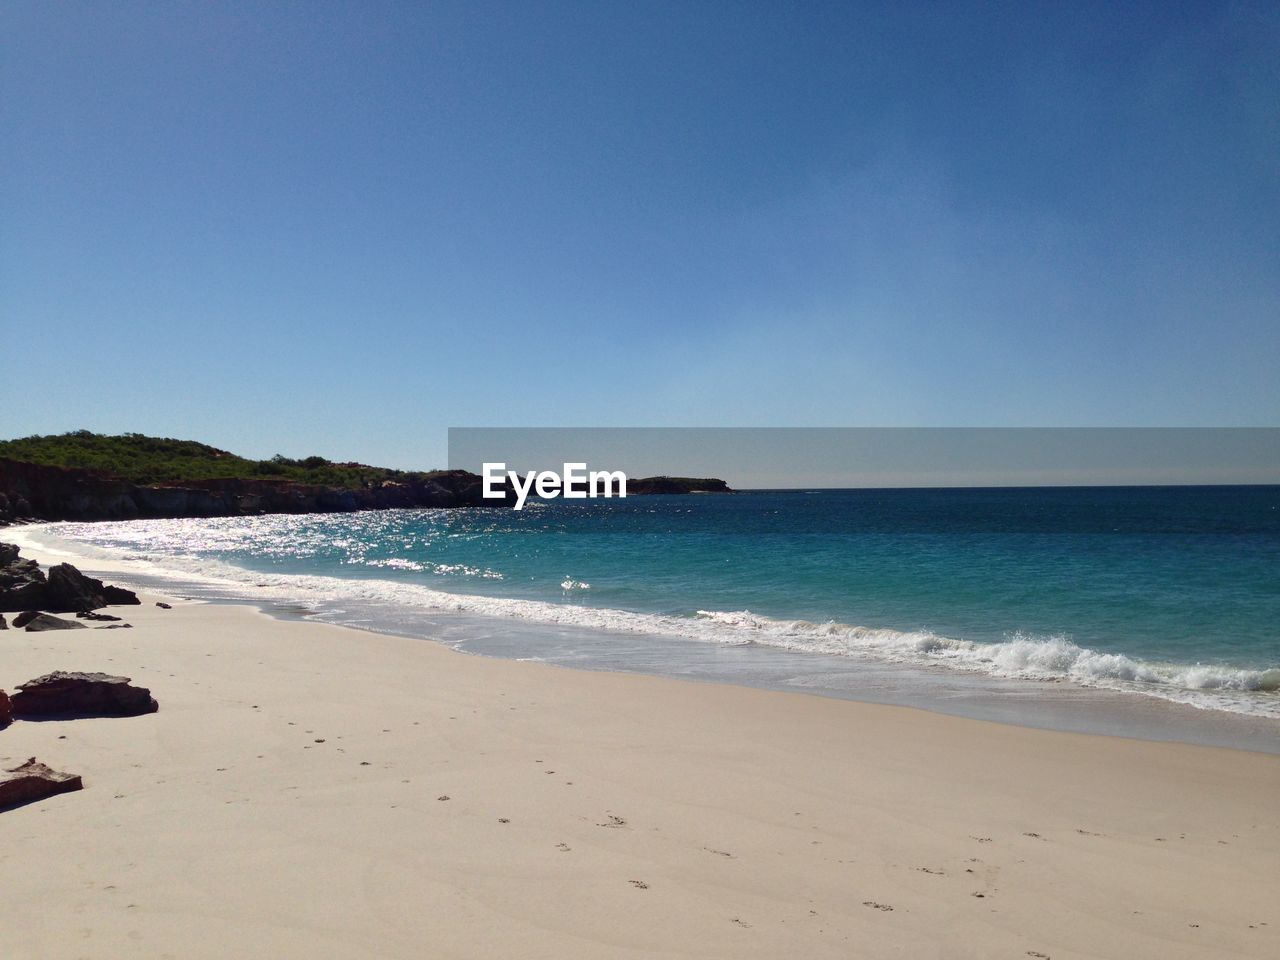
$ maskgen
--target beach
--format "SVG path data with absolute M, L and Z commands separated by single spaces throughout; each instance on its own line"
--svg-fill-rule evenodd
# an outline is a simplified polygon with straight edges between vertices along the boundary
M 54 669 L 103 670 L 150 688 L 161 709 L 148 717 L 17 723 L 0 733 L 6 767 L 32 757 L 84 777 L 85 789 L 0 814 L 6 895 L 0 908 L 8 957 L 781 957 L 1272 957 L 1280 921 L 1280 758 L 1251 752 L 1026 729 L 889 706 L 617 673 L 588 672 L 460 654 L 429 642 L 269 616 L 250 607 L 145 595 L 142 607 L 113 607 L 134 629 L 5 634 L 4 689 Z
M 39 357 L 0 385 L 0 960 L 1280 960 L 1280 130 L 1280 3 L 1179 4 L 695 3 L 14 2 L 4 4 L 0 306 L 14 360 Z

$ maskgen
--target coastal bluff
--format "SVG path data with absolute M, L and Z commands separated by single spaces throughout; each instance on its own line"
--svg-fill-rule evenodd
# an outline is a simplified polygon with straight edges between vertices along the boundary
M 68 434 L 0 442 L 0 526 L 18 522 L 189 518 L 288 513 L 331 513 L 402 508 L 504 507 L 515 503 L 512 490 L 505 501 L 484 498 L 481 476 L 464 470 L 404 471 L 353 463 L 334 463 L 323 458 L 251 460 L 196 442 L 134 435 L 108 436 L 79 431 Z M 629 481 L 628 492 L 633 495 L 732 492 L 723 480 L 708 478 L 649 477 Z
M 357 488 L 265 478 L 204 478 L 172 483 L 139 484 L 101 471 L 29 463 L 0 458 L 0 522 L 31 520 L 106 520 L 234 516 L 273 513 L 325 513 L 403 507 L 495 506 L 495 501 L 482 499 L 480 476 L 463 471 L 434 471 L 402 480 L 384 480 Z

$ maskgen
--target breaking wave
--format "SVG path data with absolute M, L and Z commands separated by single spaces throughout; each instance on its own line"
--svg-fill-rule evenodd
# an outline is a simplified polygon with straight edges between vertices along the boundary
M 123 560 L 141 574 L 215 585 L 234 599 L 295 601 L 315 604 L 353 602 L 398 605 L 423 610 L 508 618 L 551 626 L 658 635 L 729 645 L 753 644 L 794 651 L 958 670 L 1002 678 L 1056 682 L 1148 695 L 1205 708 L 1280 719 L 1280 666 L 1259 670 L 1224 665 L 1152 662 L 1081 647 L 1065 636 L 1033 636 L 1014 632 L 998 642 L 983 642 L 943 636 L 929 631 L 907 631 L 834 622 L 776 619 L 745 611 L 698 610 L 694 616 L 645 613 L 568 603 L 444 592 L 425 585 L 391 580 L 346 578 L 319 575 L 259 573 L 216 559 L 183 555 L 151 555 L 75 541 L 75 551 Z M 589 585 L 568 577 L 561 585 L 566 592 L 586 591 Z M 489 578 L 492 572 L 469 568 L 437 571 Z M 25 535 L 21 537 L 47 547 L 57 545 Z M 379 564 L 394 570 L 402 566 L 393 560 Z
M 1066 680 L 1091 686 L 1142 685 L 1186 691 L 1280 692 L 1280 668 L 1254 670 L 1215 665 L 1154 663 L 1084 648 L 1061 636 L 1038 637 L 1017 633 L 1000 642 L 979 642 L 942 636 L 926 631 L 902 631 L 845 624 L 773 619 L 746 612 L 697 611 L 701 620 L 729 629 L 754 642 L 790 650 L 852 656 L 863 655 L 896 662 L 930 663 L 1007 678 L 1042 680 Z M 1272 709 L 1280 717 L 1280 697 Z

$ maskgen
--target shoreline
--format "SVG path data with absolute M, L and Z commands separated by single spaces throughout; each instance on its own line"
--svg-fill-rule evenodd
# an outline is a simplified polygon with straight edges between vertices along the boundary
M 1280 925 L 1269 880 L 1280 844 L 1275 822 L 1263 819 L 1280 784 L 1280 761 L 1232 751 L 1025 730 L 906 709 L 622 674 L 593 674 L 456 654 L 439 646 L 305 622 L 288 623 L 244 607 L 177 600 L 174 611 L 162 611 L 125 607 L 134 631 L 30 635 L 6 672 L 61 667 L 122 671 L 153 690 L 162 707 L 154 717 L 18 725 L 1 735 L 11 758 L 30 753 L 85 774 L 86 791 L 7 813 L 1 824 L 15 830 L 9 864 L 38 891 L 39 911 L 20 894 L 5 905 L 21 956 L 74 957 L 83 948 L 71 928 L 90 930 L 107 957 L 141 945 L 186 957 L 269 947 L 278 956 L 346 956 L 357 941 L 377 956 L 538 956 L 774 956 L 793 949 L 810 956 L 844 956 L 855 942 L 871 957 L 952 943 L 1057 956 L 1265 956 L 1266 928 Z M 1000 757 L 999 773 L 969 761 L 980 756 Z M 1093 794 L 1098 775 L 1107 777 L 1107 797 Z M 1105 861 L 1112 875 L 1083 880 Z
M 1037 730 L 875 704 L 633 674 L 556 669 L 546 665 L 459 654 L 440 645 L 315 622 L 281 620 L 248 606 L 176 599 L 162 611 L 149 590 L 141 607 L 114 607 L 135 629 L 5 634 L 4 688 L 53 669 L 101 670 L 130 676 L 160 701 L 160 712 L 140 718 L 17 723 L 0 734 L 7 766 L 32 756 L 85 777 L 85 790 L 0 814 L 12 891 L 1 907 L 9 955 L 22 958 L 264 955 L 287 957 L 763 957 L 1016 956 L 1150 958 L 1266 957 L 1280 920 L 1279 757 L 1226 749 Z
M 1280 756 L 1280 720 L 1172 700 L 1162 693 L 1114 690 L 1069 681 L 995 677 L 939 665 L 907 664 L 756 646 L 723 648 L 655 634 L 538 623 L 500 615 L 462 614 L 434 609 L 397 608 L 394 618 L 382 615 L 391 605 L 348 598 L 337 602 L 338 615 L 307 596 L 254 596 L 247 583 L 215 581 L 151 562 L 104 555 L 91 545 L 50 535 L 53 545 L 10 528 L 28 556 L 47 551 L 99 575 L 118 575 L 137 588 L 222 603 L 247 604 L 273 616 L 351 627 L 365 633 L 412 638 L 487 657 L 521 661 L 531 659 L 574 670 L 629 673 L 918 709 L 937 715 L 989 721 L 1024 728 L 1218 747 Z M 556 639 L 570 652 L 556 659 Z M 668 662 L 679 662 L 681 670 L 662 669 Z M 529 658 L 526 645 L 545 655 Z

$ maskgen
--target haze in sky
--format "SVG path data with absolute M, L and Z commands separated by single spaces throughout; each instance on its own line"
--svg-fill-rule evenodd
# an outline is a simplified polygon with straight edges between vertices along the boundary
M 1280 422 L 1280 7 L 1273 3 L 922 4 L 904 3 L 18 3 L 0 8 L 0 313 L 10 366 L 0 391 L 0 437 L 86 428 L 195 438 L 251 456 L 315 454 L 406 467 L 443 465 L 448 426 L 1274 425 Z
M 489 428 L 450 428 L 448 467 L 483 474 L 490 463 L 497 478 L 515 470 L 523 480 L 530 470 L 568 474 L 566 464 L 583 463 L 586 471 L 619 470 L 632 480 L 654 475 L 720 478 L 736 489 L 1045 486 L 1099 486 L 1280 484 L 1280 428 Z

